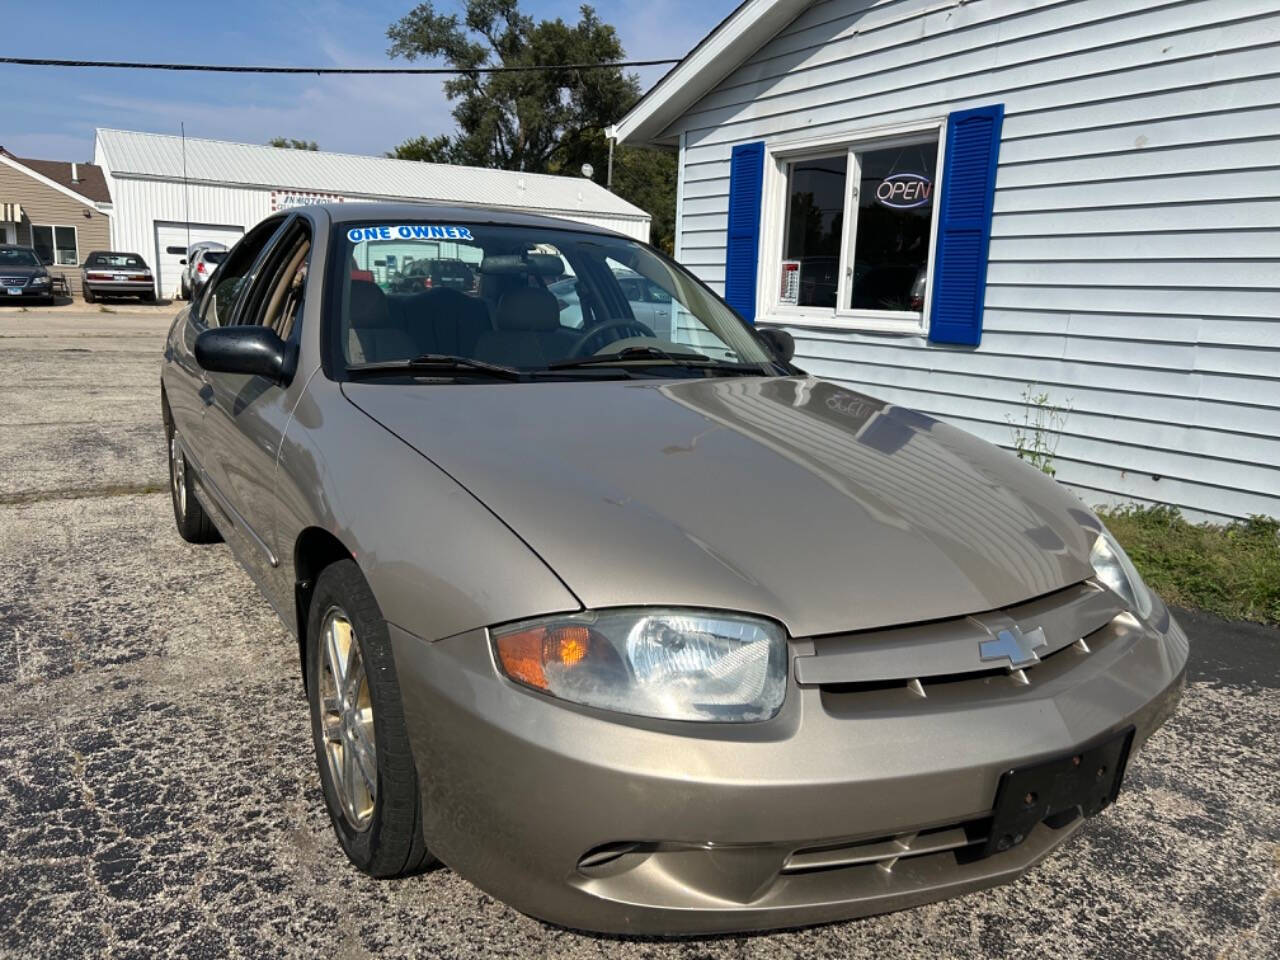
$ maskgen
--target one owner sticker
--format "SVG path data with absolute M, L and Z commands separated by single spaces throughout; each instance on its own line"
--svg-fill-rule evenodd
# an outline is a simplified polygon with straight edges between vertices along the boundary
M 350 229 L 347 234 L 349 240 L 354 243 L 373 240 L 474 240 L 473 236 L 469 228 L 453 225 L 423 224 L 401 224 L 360 227 Z

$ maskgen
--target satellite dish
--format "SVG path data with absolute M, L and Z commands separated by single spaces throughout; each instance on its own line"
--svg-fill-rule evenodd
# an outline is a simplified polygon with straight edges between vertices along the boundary
M 584 163 L 581 168 L 581 174 L 586 178 L 591 178 L 594 174 L 594 167 L 589 163 Z

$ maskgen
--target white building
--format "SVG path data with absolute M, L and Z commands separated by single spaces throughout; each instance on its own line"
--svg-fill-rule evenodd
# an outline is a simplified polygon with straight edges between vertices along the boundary
M 648 240 L 650 215 L 587 179 L 514 172 L 198 139 L 100 128 L 96 131 L 95 162 L 105 173 L 113 204 L 112 247 L 142 254 L 157 269 L 159 293 L 170 297 L 178 291 L 181 259 L 189 241 L 215 240 L 230 245 L 249 228 L 276 210 L 311 203 L 396 199 L 502 208 L 556 216 L 603 226 L 642 240 Z
M 746 0 L 652 90 L 613 131 L 620 141 L 679 149 L 676 255 L 755 322 L 785 326 L 797 339 L 797 362 L 805 369 L 960 425 L 1007 448 L 1014 441 L 1008 420 L 1022 420 L 1027 390 L 1070 408 L 1056 453 L 1057 476 L 1093 504 L 1122 499 L 1170 503 L 1201 519 L 1280 514 L 1280 32 L 1276 0 Z

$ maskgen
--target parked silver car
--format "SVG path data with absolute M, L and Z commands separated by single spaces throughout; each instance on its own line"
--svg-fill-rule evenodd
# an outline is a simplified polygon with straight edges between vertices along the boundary
M 632 317 L 655 331 L 669 332 L 672 308 L 670 295 L 655 283 L 629 270 L 613 269 L 613 273 L 621 291 L 627 300 Z M 548 289 L 556 295 L 561 315 L 560 324 L 579 330 L 583 325 L 583 313 L 577 289 L 577 277 L 567 276 L 548 285 Z
M 137 296 L 145 302 L 156 301 L 155 283 L 152 272 L 140 256 L 132 253 L 113 251 L 94 251 L 89 254 L 81 266 L 81 285 L 83 298 L 87 304 L 104 297 Z
M 249 232 L 222 264 L 215 289 L 175 319 L 165 347 L 161 391 L 177 527 L 193 543 L 224 538 L 298 641 L 322 793 L 340 844 L 356 867 L 377 877 L 402 876 L 436 857 L 497 898 L 554 923 L 600 931 L 667 934 L 775 928 L 894 910 L 1014 879 L 1116 798 L 1128 758 L 1172 713 L 1184 682 L 1188 639 L 1091 510 L 1038 470 L 951 426 L 795 369 L 787 334 L 750 328 L 699 280 L 648 246 L 603 230 L 501 211 L 342 203 L 276 215 Z M 389 293 L 353 266 L 420 249 L 479 263 L 475 289 Z M 664 290 L 681 316 L 675 340 L 637 320 L 610 264 L 620 264 Z M 547 283 L 573 270 L 585 312 L 582 329 L 566 327 Z
M 186 255 L 180 262 L 184 267 L 180 281 L 180 299 L 191 300 L 198 296 L 215 271 L 217 266 L 227 254 L 227 246 L 213 241 L 205 241 L 191 245 Z

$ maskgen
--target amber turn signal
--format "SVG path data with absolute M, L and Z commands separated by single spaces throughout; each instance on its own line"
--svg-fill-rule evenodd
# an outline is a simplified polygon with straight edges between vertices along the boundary
M 585 661 L 591 648 L 590 632 L 587 626 L 567 624 L 550 626 L 542 625 L 495 637 L 495 645 L 502 670 L 514 680 L 542 690 L 548 690 L 549 686 L 545 671 L 548 666 L 572 667 Z

